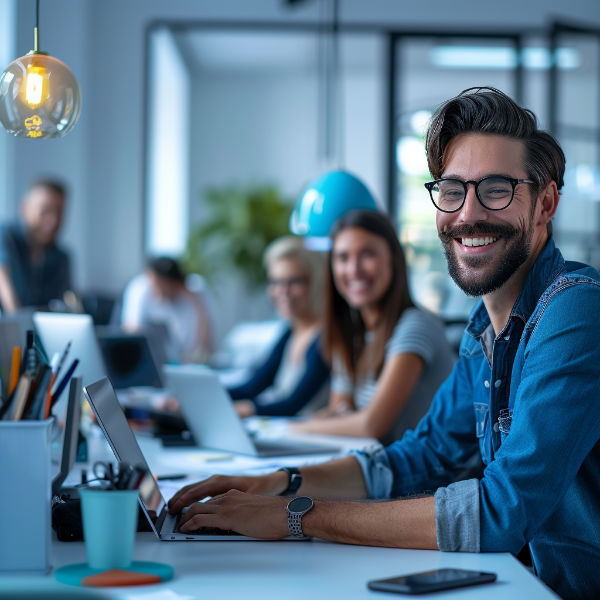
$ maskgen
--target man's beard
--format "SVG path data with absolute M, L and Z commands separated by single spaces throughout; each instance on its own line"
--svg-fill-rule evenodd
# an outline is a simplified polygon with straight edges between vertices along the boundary
M 467 294 L 471 296 L 481 296 L 492 292 L 500 288 L 527 259 L 530 253 L 530 245 L 533 232 L 533 228 L 524 228 L 519 229 L 506 225 L 476 224 L 472 225 L 463 225 L 438 233 L 439 237 L 443 244 L 448 264 L 449 274 L 457 285 Z M 501 238 L 507 242 L 506 253 L 497 265 L 487 257 L 474 255 L 466 255 L 459 261 L 453 247 L 454 239 L 463 237 L 490 237 Z M 492 272 L 476 276 L 468 274 L 471 269 L 480 269 L 488 263 Z

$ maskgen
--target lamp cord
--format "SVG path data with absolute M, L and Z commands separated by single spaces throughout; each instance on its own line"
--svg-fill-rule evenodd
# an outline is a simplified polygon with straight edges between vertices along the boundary
M 39 52 L 39 0 L 35 0 L 34 26 L 34 53 Z

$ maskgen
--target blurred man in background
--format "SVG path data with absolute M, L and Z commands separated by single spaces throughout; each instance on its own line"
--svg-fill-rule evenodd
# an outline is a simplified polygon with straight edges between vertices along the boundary
M 8 313 L 15 311 L 22 307 L 45 307 L 52 299 L 62 299 L 64 294 L 71 286 L 70 260 L 68 254 L 55 243 L 63 220 L 66 197 L 66 188 L 61 182 L 50 179 L 37 179 L 30 185 L 21 202 L 19 210 L 20 220 L 4 225 L 0 231 L 0 302 L 4 311 Z

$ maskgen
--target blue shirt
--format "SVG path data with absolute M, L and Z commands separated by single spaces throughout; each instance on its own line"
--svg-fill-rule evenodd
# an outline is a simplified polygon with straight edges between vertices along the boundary
M 459 361 L 436 395 L 428 413 L 414 431 L 407 432 L 401 441 L 375 453 L 358 455 L 370 495 L 374 497 L 396 497 L 414 493 L 435 492 L 438 545 L 441 550 L 464 551 L 506 551 L 516 554 L 528 543 L 536 572 L 546 584 L 566 598 L 600 597 L 600 329 L 600 274 L 587 265 L 565 261 L 551 239 L 531 269 L 504 329 L 495 337 L 487 312 L 481 300 L 474 309 L 461 343 Z M 454 482 L 474 454 L 480 458 L 483 469 L 481 478 Z
M 71 288 L 70 269 L 70 263 L 68 255 L 56 245 L 52 244 L 45 249 L 43 259 L 40 264 L 32 263 L 30 249 L 24 226 L 20 223 L 14 223 L 3 227 L 0 231 L 0 264 L 8 269 L 17 298 L 23 307 L 38 307 L 47 306 L 49 301 L 55 299 L 62 299 L 64 292 Z

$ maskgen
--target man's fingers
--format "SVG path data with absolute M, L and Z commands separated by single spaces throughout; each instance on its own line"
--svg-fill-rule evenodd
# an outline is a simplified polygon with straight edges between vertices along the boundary
M 199 500 L 227 491 L 230 485 L 230 478 L 221 476 L 214 476 L 204 481 L 186 486 L 177 492 L 168 502 L 168 507 L 171 512 L 178 512 L 185 507 Z
M 240 494 L 242 494 L 235 489 L 213 497 L 209 500 L 205 502 L 192 504 L 185 514 L 181 517 L 180 526 L 186 524 L 197 515 L 207 515 L 211 514 L 216 515 L 222 515 L 227 505 L 227 499 Z
M 223 524 L 221 516 L 216 514 L 199 514 L 195 515 L 184 523 L 180 524 L 180 531 L 185 532 L 190 532 L 207 527 L 227 530 L 228 528 Z

